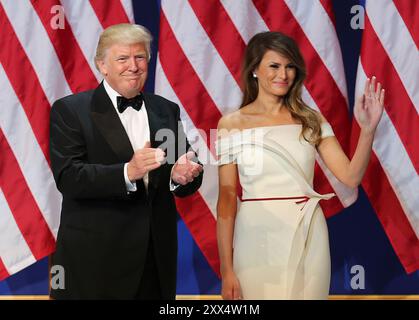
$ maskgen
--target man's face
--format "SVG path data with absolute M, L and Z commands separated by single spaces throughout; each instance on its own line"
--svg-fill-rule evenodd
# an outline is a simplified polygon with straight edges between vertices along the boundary
M 147 77 L 148 67 L 147 54 L 144 44 L 140 43 L 134 44 L 115 44 L 108 48 L 103 60 L 97 62 L 101 72 L 104 76 L 106 80 L 113 89 L 126 98 L 131 98 L 135 96 L 140 92 L 144 85 Z

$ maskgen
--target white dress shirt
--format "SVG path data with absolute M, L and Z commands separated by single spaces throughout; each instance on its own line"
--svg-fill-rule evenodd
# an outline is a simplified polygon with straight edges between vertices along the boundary
M 135 151 L 144 147 L 145 143 L 150 140 L 150 131 L 146 107 L 144 101 L 140 110 L 138 111 L 130 107 L 127 108 L 124 112 L 120 113 L 117 108 L 117 97 L 121 95 L 117 92 L 104 80 L 104 87 L 107 93 L 110 98 L 115 109 L 127 134 L 133 149 Z M 136 182 L 131 182 L 128 177 L 127 168 L 128 163 L 125 163 L 124 168 L 124 177 L 128 192 L 133 192 L 137 190 Z M 148 186 L 148 173 L 144 175 L 143 179 L 146 190 Z

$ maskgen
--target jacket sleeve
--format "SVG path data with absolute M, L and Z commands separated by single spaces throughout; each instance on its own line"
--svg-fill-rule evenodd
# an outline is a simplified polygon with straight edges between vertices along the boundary
M 108 165 L 88 163 L 87 150 L 85 140 L 82 131 L 80 120 L 75 111 L 68 107 L 61 99 L 54 103 L 51 110 L 50 119 L 50 154 L 52 171 L 58 189 L 63 195 L 71 198 L 84 199 L 96 199 L 100 198 L 121 199 L 129 199 L 130 196 L 127 191 L 123 173 L 124 163 L 120 163 Z
M 198 177 L 197 177 L 191 182 L 185 185 L 179 185 L 173 192 L 174 195 L 178 197 L 184 197 L 188 196 L 192 194 L 198 190 L 202 183 L 203 175 L 203 170 Z M 186 141 L 186 151 L 193 151 L 187 138 L 180 119 L 180 111 L 178 106 L 176 104 L 176 116 L 178 127 L 177 125 L 178 130 L 177 134 L 178 134 L 178 141 Z M 178 152 L 179 156 L 183 155 Z M 198 163 L 202 164 L 198 160 Z

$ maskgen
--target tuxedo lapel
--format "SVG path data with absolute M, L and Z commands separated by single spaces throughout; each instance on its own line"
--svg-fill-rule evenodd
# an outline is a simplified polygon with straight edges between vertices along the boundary
M 131 159 L 134 152 L 126 132 L 110 99 L 104 87 L 102 82 L 95 91 L 92 98 L 91 115 L 94 122 L 101 133 L 109 145 L 122 162 L 127 162 Z
M 91 114 L 93 120 L 98 129 L 104 137 L 107 142 L 118 157 L 123 162 L 127 162 L 132 158 L 134 151 L 130 142 L 127 134 L 110 99 L 105 90 L 102 82 L 95 91 L 92 99 Z M 146 106 L 150 132 L 150 139 L 151 147 L 155 148 L 159 146 L 161 142 L 155 140 L 156 134 L 159 129 L 167 127 L 167 115 L 162 113 L 161 106 L 152 99 L 152 96 L 144 93 L 144 102 Z M 160 169 L 149 172 L 148 194 L 150 199 L 152 199 L 159 184 L 159 177 Z

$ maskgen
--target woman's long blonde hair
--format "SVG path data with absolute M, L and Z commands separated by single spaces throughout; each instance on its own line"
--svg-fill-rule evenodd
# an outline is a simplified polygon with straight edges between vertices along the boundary
M 296 76 L 293 84 L 289 91 L 284 98 L 284 105 L 290 112 L 293 118 L 300 121 L 302 125 L 302 130 L 301 134 L 304 139 L 316 146 L 320 141 L 321 133 L 321 120 L 319 114 L 304 103 L 301 96 L 303 83 L 306 77 L 306 68 L 304 60 L 296 43 L 293 39 L 279 32 L 261 32 L 252 37 L 247 46 L 242 69 L 242 76 L 244 95 L 240 108 L 247 105 L 256 100 L 258 93 L 258 79 L 253 77 L 253 73 L 259 65 L 266 51 L 271 50 L 276 52 L 290 60 L 292 65 L 296 68 Z

